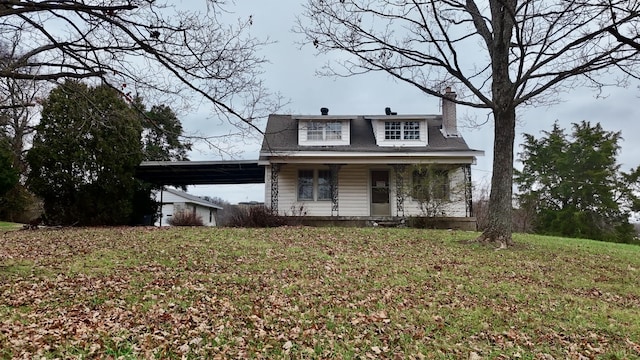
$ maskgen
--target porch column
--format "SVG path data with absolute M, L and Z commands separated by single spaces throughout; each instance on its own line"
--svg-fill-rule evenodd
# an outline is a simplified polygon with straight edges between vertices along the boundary
M 404 216 L 404 206 L 405 194 L 404 177 L 406 169 L 406 164 L 394 164 L 392 166 L 394 170 L 395 175 L 396 189 L 396 216 Z
M 331 175 L 330 183 L 331 201 L 332 202 L 331 209 L 331 216 L 339 216 L 338 189 L 338 176 L 341 165 L 337 164 L 330 164 L 329 167 Z
M 464 183 L 465 190 L 465 194 L 466 214 L 467 217 L 473 217 L 473 207 L 472 192 L 471 169 L 471 164 L 466 164 L 463 168 L 465 185 Z
M 278 209 L 278 194 L 279 188 L 278 183 L 278 179 L 280 168 L 280 164 L 271 164 L 271 198 L 270 205 L 271 211 L 277 213 Z

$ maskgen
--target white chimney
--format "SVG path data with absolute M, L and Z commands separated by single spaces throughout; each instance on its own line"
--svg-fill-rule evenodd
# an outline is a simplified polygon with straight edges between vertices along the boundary
M 445 136 L 455 137 L 459 136 L 457 129 L 456 110 L 456 104 L 453 100 L 457 97 L 456 93 L 449 87 L 445 89 L 444 97 L 442 99 L 442 112 L 443 132 Z

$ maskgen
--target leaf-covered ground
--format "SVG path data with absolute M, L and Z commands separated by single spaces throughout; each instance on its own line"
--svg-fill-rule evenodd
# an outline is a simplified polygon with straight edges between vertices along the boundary
M 575 240 L 517 235 L 518 248 L 498 251 L 463 241 L 475 238 L 475 233 L 403 229 L 303 228 L 290 227 L 271 229 L 178 228 L 166 229 L 124 228 L 12 231 L 0 235 L 0 358 L 369 358 L 420 359 L 426 358 L 477 359 L 619 359 L 640 358 L 640 247 Z

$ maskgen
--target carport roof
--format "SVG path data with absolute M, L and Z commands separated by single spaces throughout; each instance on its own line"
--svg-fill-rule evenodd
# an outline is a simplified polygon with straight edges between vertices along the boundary
M 136 169 L 136 177 L 147 182 L 159 185 L 171 185 L 180 186 L 184 185 L 227 184 L 255 184 L 264 183 L 264 168 L 258 165 L 258 161 L 246 160 L 240 160 L 238 161 L 146 161 L 141 163 Z

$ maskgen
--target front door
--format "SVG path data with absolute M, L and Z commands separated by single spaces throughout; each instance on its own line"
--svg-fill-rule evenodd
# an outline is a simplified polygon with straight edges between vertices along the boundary
M 371 173 L 371 203 L 370 212 L 371 216 L 390 216 L 391 214 L 389 195 L 389 171 L 385 170 L 373 170 Z

